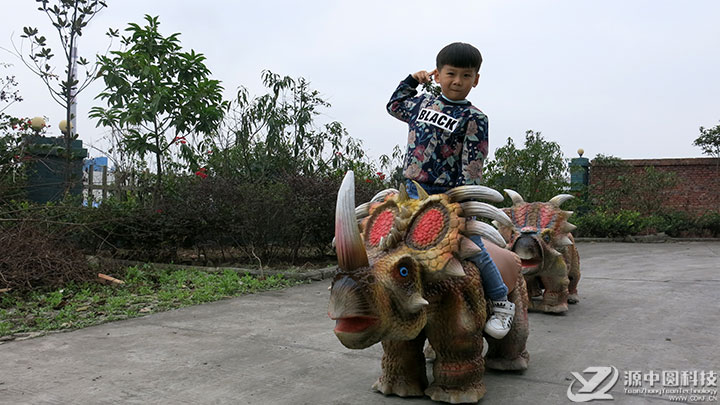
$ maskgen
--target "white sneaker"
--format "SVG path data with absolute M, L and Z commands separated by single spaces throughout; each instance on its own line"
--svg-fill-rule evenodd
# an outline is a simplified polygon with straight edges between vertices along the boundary
M 515 312 L 515 304 L 507 300 L 503 301 L 492 301 L 494 313 L 489 318 L 484 329 L 485 333 L 496 339 L 502 339 L 509 331 L 512 325 Z

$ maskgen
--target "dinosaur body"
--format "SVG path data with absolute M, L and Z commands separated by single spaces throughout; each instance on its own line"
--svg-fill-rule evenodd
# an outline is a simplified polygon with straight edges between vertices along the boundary
M 488 216 L 508 224 L 509 220 L 501 211 L 487 204 L 472 200 L 502 198 L 499 193 L 481 186 L 465 186 L 447 194 L 428 196 L 418 185 L 419 199 L 409 199 L 404 189 L 380 192 L 371 202 L 354 207 L 353 175 L 349 171 L 338 195 L 335 233 L 339 268 L 333 280 L 328 315 L 337 322 L 334 331 L 341 343 L 350 349 L 363 349 L 381 341 L 383 347 L 382 374 L 373 388 L 383 393 L 404 396 L 430 395 L 431 399 L 455 403 L 478 401 L 485 393 L 483 375 L 485 367 L 520 370 L 527 368 L 528 354 L 524 347 L 528 334 L 527 313 L 528 297 L 518 260 L 514 269 L 517 275 L 509 297 L 516 305 L 516 319 L 512 330 L 502 341 L 488 338 L 490 347 L 487 360 L 483 358 L 483 329 L 488 313 L 488 305 L 484 296 L 479 272 L 473 263 L 465 259 L 477 253 L 478 249 L 467 236 L 478 233 L 491 241 L 504 244 L 501 236 L 491 227 L 469 216 Z M 428 386 L 423 348 L 427 339 L 437 353 L 433 368 L 434 382 Z M 499 249 L 503 254 L 512 255 L 509 251 Z
M 580 277 L 579 257 L 571 232 L 576 227 L 567 221 L 572 212 L 561 210 L 560 205 L 573 196 L 566 194 L 561 194 L 546 202 L 526 203 L 519 194 L 512 190 L 505 190 L 511 197 L 514 206 L 502 209 L 512 221 L 512 225 L 495 223 L 499 230 L 508 243 L 508 247 L 522 259 L 522 272 L 527 284 L 530 301 L 530 309 L 550 313 L 562 313 L 568 311 L 568 303 L 574 304 L 579 301 L 577 287 Z

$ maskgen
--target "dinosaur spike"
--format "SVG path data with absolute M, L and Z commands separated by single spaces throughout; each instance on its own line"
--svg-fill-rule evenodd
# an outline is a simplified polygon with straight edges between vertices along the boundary
M 515 191 L 510 189 L 504 189 L 505 193 L 510 197 L 513 203 L 513 205 L 519 205 L 525 203 L 525 202 L 521 195 Z
M 430 303 L 425 299 L 418 293 L 414 293 L 410 298 L 407 303 L 407 308 L 411 313 L 415 313 L 419 311 Z
M 377 193 L 370 201 L 371 202 L 380 202 L 384 201 L 388 194 L 398 193 L 398 190 L 393 188 L 388 188 Z
M 566 233 L 571 232 L 577 228 L 575 225 L 568 222 L 567 222 L 561 227 L 560 231 Z
M 384 249 L 388 249 L 395 245 L 396 243 L 396 239 L 392 233 L 389 233 L 385 238 L 385 244 L 383 247 Z
M 563 211 L 563 213 L 567 216 L 565 217 L 569 217 L 573 215 L 574 211 Z
M 513 226 L 512 222 L 508 216 L 501 210 L 489 204 L 475 201 L 470 201 L 460 204 L 464 212 L 464 216 L 479 216 L 495 220 L 500 224 L 504 226 Z
M 503 248 L 506 248 L 507 243 L 498 231 L 490 225 L 476 220 L 471 220 L 466 222 L 466 229 L 465 234 L 469 236 L 472 235 L 479 235 L 484 238 Z
M 561 204 L 569 199 L 575 198 L 573 197 L 575 196 L 568 194 L 560 194 L 555 196 L 548 201 L 548 203 L 554 206 L 559 208 Z
M 464 237 L 461 238 L 459 254 L 462 259 L 465 259 L 476 255 L 482 252 L 481 248 L 474 243 L 471 239 Z
M 446 193 L 450 198 L 451 202 L 459 202 L 467 200 L 483 200 L 495 202 L 502 202 L 505 198 L 497 191 L 488 187 L 476 185 L 466 185 L 453 188 L 447 191 Z
M 422 201 L 429 197 L 428 193 L 424 190 L 420 184 L 413 180 L 414 181 L 412 181 L 416 188 L 418 197 L 419 200 Z
M 360 205 L 355 208 L 355 214 L 357 219 L 359 220 L 369 215 L 369 211 L 371 202 L 367 202 Z
M 391 239 L 391 244 L 394 245 L 400 241 L 402 240 L 402 235 L 401 231 L 398 230 L 396 226 L 391 231 L 389 236 Z
M 448 276 L 461 277 L 465 276 L 465 271 L 464 273 L 463 267 L 459 260 L 453 257 L 446 264 L 442 271 L 446 275 Z
M 400 183 L 400 187 L 398 199 L 398 203 L 402 203 L 407 201 L 409 198 L 406 187 L 404 183 Z
M 559 247 L 562 246 L 568 246 L 572 245 L 572 241 L 566 236 L 563 236 L 557 240 L 555 244 L 555 245 Z
M 409 226 L 410 222 L 407 218 L 408 217 L 402 217 L 401 215 L 401 219 L 397 221 L 396 228 L 401 233 L 406 231 L 408 226 Z M 397 239 L 400 240 L 401 238 Z

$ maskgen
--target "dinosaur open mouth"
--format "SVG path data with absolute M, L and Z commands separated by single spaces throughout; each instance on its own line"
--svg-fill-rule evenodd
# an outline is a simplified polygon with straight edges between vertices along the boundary
M 541 264 L 541 260 L 538 258 L 534 258 L 530 259 L 521 259 L 522 273 L 525 274 L 532 271 L 537 270 L 538 266 Z
M 335 332 L 352 333 L 356 333 L 361 332 L 376 324 L 379 320 L 378 318 L 365 316 L 355 316 L 353 317 L 344 317 L 335 319 L 336 323 L 334 330 Z

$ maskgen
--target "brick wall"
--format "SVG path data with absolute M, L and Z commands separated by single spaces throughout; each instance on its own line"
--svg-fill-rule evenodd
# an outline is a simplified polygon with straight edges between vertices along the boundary
M 684 211 L 698 215 L 711 211 L 720 212 L 720 170 L 718 158 L 686 158 L 684 159 L 659 159 L 623 160 L 620 166 L 611 164 L 599 163 L 593 159 L 591 163 L 589 179 L 591 194 L 601 193 L 608 188 L 617 187 L 620 183 L 617 177 L 621 175 L 644 176 L 646 167 L 654 167 L 656 172 L 674 172 L 677 182 L 673 189 L 657 191 L 662 195 L 663 208 Z

